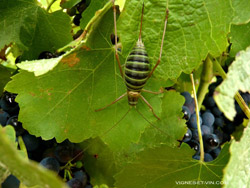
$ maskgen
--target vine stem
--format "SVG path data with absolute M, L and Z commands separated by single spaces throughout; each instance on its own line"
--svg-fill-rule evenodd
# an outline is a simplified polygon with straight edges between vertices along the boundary
M 53 4 L 57 1 L 55 0 L 54 0 L 50 2 L 46 10 L 48 12 Z
M 193 91 L 195 104 L 197 124 L 199 138 L 200 146 L 200 161 L 204 161 L 204 152 L 203 141 L 202 137 L 201 128 L 199 116 L 199 107 L 197 99 L 195 86 L 193 74 L 192 72 L 190 75 L 190 77 L 192 84 Z
M 203 69 L 201 75 L 200 83 L 197 94 L 198 97 L 197 98 L 199 106 L 199 111 L 201 107 L 201 106 L 206 94 L 211 81 L 214 75 L 213 74 L 213 63 L 210 58 L 207 57 L 203 65 Z
M 239 92 L 237 90 L 237 92 L 234 98 L 235 98 L 235 99 L 239 105 L 243 112 L 244 112 L 248 119 L 250 119 L 250 110 L 244 100 L 241 96 Z M 223 79 L 223 80 L 226 79 L 227 76 L 225 72 L 218 61 L 215 58 L 214 61 L 214 65 L 216 69 L 220 75 Z

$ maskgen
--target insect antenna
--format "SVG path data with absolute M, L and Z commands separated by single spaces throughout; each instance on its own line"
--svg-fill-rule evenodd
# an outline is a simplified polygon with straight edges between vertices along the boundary
M 164 131 L 159 128 L 149 121 L 140 111 L 135 108 L 135 109 L 138 113 L 139 114 L 140 114 L 142 118 L 146 121 L 153 127 L 157 130 L 162 133 L 168 137 L 175 138 L 171 136 Z
M 142 25 L 143 18 L 144 10 L 144 2 L 143 2 L 141 16 L 141 21 L 140 26 L 139 39 L 137 39 L 141 41 Z

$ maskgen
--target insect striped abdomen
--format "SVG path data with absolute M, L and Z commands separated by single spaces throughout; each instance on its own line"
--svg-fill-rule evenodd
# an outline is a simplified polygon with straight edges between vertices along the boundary
M 147 53 L 143 44 L 142 41 L 138 40 L 138 43 L 137 41 L 136 45 L 131 52 L 128 57 L 125 64 L 125 81 L 127 88 L 129 91 L 133 91 L 140 92 L 141 90 L 144 86 L 147 80 L 148 76 L 150 72 L 150 66 Z

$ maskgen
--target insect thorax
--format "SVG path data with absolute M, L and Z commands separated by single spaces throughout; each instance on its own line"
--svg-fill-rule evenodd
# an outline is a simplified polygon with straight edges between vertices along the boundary
M 134 91 L 129 91 L 128 89 L 127 93 L 128 97 L 128 101 L 129 105 L 134 106 L 136 106 L 138 102 L 138 100 L 140 96 L 140 92 Z
M 128 93 L 129 91 L 133 92 L 137 92 L 140 93 L 146 82 L 148 78 L 150 71 L 150 66 L 148 56 L 145 48 L 143 42 L 139 39 L 134 47 L 128 56 L 127 59 L 125 63 L 125 82 L 127 87 Z M 134 100 L 138 100 L 138 97 L 137 99 Z

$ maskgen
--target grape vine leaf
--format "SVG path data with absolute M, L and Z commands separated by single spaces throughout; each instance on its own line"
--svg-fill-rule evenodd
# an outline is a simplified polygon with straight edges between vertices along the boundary
M 2 0 L 0 2 L 0 25 L 4 25 L 0 29 L 1 40 L 0 43 L 0 50 L 6 45 L 12 43 L 16 43 L 20 48 L 24 50 L 23 57 L 21 58 L 28 59 L 37 59 L 38 55 L 43 51 L 54 51 L 72 41 L 72 37 L 70 33 L 71 29 L 70 20 L 69 16 L 65 13 L 61 11 L 57 11 L 52 13 L 48 13 L 38 5 L 35 0 L 26 1 L 28 0 L 18 0 L 14 1 Z
M 250 20 L 250 10 L 249 1 L 247 0 L 232 0 L 232 6 L 234 10 L 234 13 L 233 24 L 245 24 L 249 22 Z
M 229 36 L 230 37 L 230 41 L 232 44 L 230 52 L 230 56 L 232 57 L 235 57 L 238 52 L 244 50 L 249 46 L 250 46 L 250 40 L 248 36 L 249 36 L 250 30 L 250 23 L 246 23 L 248 24 L 238 25 L 232 25 L 231 28 L 231 32 Z
M 223 181 L 224 182 L 226 183 L 224 187 L 226 188 L 233 187 L 250 187 L 250 183 L 249 179 L 250 169 L 248 165 L 249 165 L 250 161 L 249 162 L 250 156 L 249 144 L 250 134 L 249 123 L 247 127 L 247 128 L 245 128 L 243 135 L 240 141 L 238 142 L 234 140 L 231 145 L 229 149 L 231 156 L 229 161 L 228 164 L 224 170 L 224 174 Z
M 237 91 L 240 90 L 244 92 L 250 91 L 250 60 L 249 62 L 250 56 L 250 47 L 249 47 L 244 51 L 242 51 L 237 55 L 235 60 L 229 68 L 229 70 L 227 74 L 227 77 L 222 83 L 216 90 L 218 92 L 214 97 L 215 100 L 217 104 L 222 111 L 228 119 L 233 120 L 233 118 L 236 114 L 235 108 L 234 105 L 234 97 Z
M 36 163 L 32 161 L 29 161 L 22 157 L 19 153 L 15 146 L 6 135 L 6 129 L 2 128 L 0 128 L 0 143 L 1 141 L 0 150 L 1 155 L 0 158 L 0 164 L 4 164 L 9 171 L 14 175 L 24 184 L 28 186 L 48 187 L 55 188 L 61 187 L 62 188 L 66 188 L 67 186 L 52 172 L 44 168 L 43 168 Z M 15 130 L 12 127 L 13 131 Z
M 86 43 L 74 51 L 64 57 L 54 69 L 46 74 L 36 77 L 31 73 L 21 70 L 20 73 L 14 76 L 12 81 L 7 85 L 6 89 L 13 92 L 18 93 L 17 100 L 21 108 L 19 118 L 25 128 L 32 134 L 43 137 L 43 139 L 50 139 L 54 137 L 60 142 L 67 138 L 74 142 L 80 142 L 91 137 L 100 136 L 111 148 L 120 150 L 129 146 L 131 142 L 138 142 L 143 131 L 149 124 L 136 110 L 141 112 L 149 122 L 154 122 L 157 120 L 152 114 L 147 105 L 140 101 L 136 108 L 130 109 L 126 98 L 104 110 L 99 112 L 95 112 L 96 109 L 101 108 L 126 92 L 125 84 L 119 73 L 114 54 L 114 48 L 110 41 L 110 35 L 113 30 L 113 14 L 111 9 L 98 23 L 100 23 L 90 34 Z M 161 95 L 156 95 L 145 93 L 144 96 L 154 108 L 156 114 L 161 114 Z M 164 85 L 160 80 L 150 79 L 145 88 L 150 90 L 157 91 Z M 32 116 L 28 115 L 32 112 Z
M 4 86 L 8 83 L 9 80 L 10 82 L 11 73 L 8 69 L 1 65 L 0 66 L 0 95 L 2 94 Z
M 213 161 L 207 163 L 192 159 L 193 152 L 188 145 L 184 144 L 179 148 L 173 148 L 165 145 L 155 148 L 147 149 L 139 153 L 135 161 L 129 164 L 119 173 L 115 176 L 116 182 L 116 186 L 120 188 L 156 188 L 177 187 L 178 185 L 182 185 L 182 182 L 205 181 L 209 182 L 210 181 L 216 182 L 220 182 L 223 175 L 222 171 L 225 165 L 227 164 L 229 156 L 228 151 L 229 146 L 227 143 L 222 150 L 218 158 Z M 195 184 L 196 187 L 204 187 L 204 184 Z M 218 183 L 217 185 L 205 185 L 208 187 L 218 187 Z
M 199 66 L 209 53 L 216 57 L 220 55 L 225 50 L 228 45 L 227 39 L 233 14 L 232 13 L 233 11 L 230 0 L 220 1 L 214 0 L 180 1 L 176 0 L 168 1 L 161 1 L 149 0 L 144 2 L 144 11 L 142 27 L 142 39 L 144 42 L 150 58 L 150 62 L 155 63 L 159 56 L 161 39 L 163 30 L 166 7 L 167 5 L 169 10 L 169 15 L 166 33 L 164 43 L 161 63 L 156 70 L 155 75 L 166 80 L 169 78 L 177 78 L 182 72 L 189 73 Z M 136 42 L 139 32 L 140 20 L 142 5 L 142 0 L 138 0 L 136 1 L 127 1 L 124 10 L 120 15 L 117 28 L 122 45 L 123 55 L 126 57 Z
M 111 151 L 109 147 L 103 143 L 100 139 L 96 138 L 97 139 L 92 139 L 85 142 L 81 143 L 81 148 L 85 149 L 84 150 L 84 167 L 88 174 L 91 178 L 90 180 L 92 185 L 97 185 L 106 184 L 112 186 L 113 186 L 114 182 L 115 181 L 113 177 L 118 171 L 117 162 L 117 158 L 115 158 L 115 154 Z
M 91 18 L 94 17 L 96 11 L 102 8 L 108 1 L 109 0 L 94 0 L 96 1 L 91 1 L 89 6 L 87 8 L 82 14 L 82 17 L 80 21 L 80 26 L 83 30 L 85 28 Z

